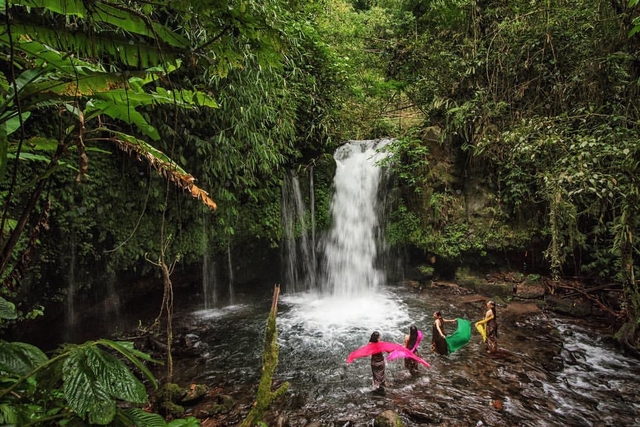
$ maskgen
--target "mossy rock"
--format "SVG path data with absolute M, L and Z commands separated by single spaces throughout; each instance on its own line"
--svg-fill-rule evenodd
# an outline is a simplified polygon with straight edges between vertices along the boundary
M 175 403 L 168 401 L 164 401 L 160 406 L 161 406 L 161 408 L 165 410 L 172 415 L 177 417 L 181 417 L 185 412 L 185 408 Z
M 167 383 L 159 389 L 156 395 L 158 401 L 163 402 L 175 402 L 179 401 L 185 391 L 178 385 L 174 383 Z
M 556 312 L 570 315 L 575 317 L 582 318 L 592 315 L 592 306 L 591 302 L 578 298 L 563 298 L 553 295 L 546 295 L 544 300 L 546 308 Z
M 473 287 L 474 291 L 480 294 L 485 295 L 491 296 L 493 298 L 499 297 L 503 299 L 507 299 L 513 295 L 514 291 L 513 284 L 509 283 L 497 283 L 479 282 Z
M 193 403 L 199 400 L 203 397 L 209 392 L 209 388 L 207 385 L 199 384 L 192 384 L 186 391 L 180 400 L 181 403 Z
M 202 411 L 203 410 L 210 416 L 227 413 L 233 409 L 235 402 L 233 398 L 228 395 L 221 394 L 214 397 L 214 401 L 202 407 Z
M 403 427 L 402 421 L 397 413 L 391 410 L 386 410 L 377 416 L 374 421 L 374 427 Z

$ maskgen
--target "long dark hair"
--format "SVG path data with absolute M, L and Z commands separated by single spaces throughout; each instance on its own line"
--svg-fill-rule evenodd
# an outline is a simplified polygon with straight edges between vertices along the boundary
M 374 331 L 371 336 L 369 342 L 372 343 L 376 343 L 378 342 L 380 337 L 380 333 L 378 331 Z
M 416 326 L 415 325 L 411 325 L 409 329 L 410 333 L 409 334 L 409 339 L 407 343 L 407 347 L 408 349 L 412 349 L 415 345 L 418 337 L 418 330 Z
M 490 308 L 494 317 L 494 319 L 497 319 L 497 316 L 496 305 L 494 301 L 490 301 L 487 303 L 491 305 L 491 307 Z

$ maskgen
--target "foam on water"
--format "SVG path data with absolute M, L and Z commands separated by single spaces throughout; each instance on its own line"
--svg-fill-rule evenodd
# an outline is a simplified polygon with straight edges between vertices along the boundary
M 193 316 L 199 319 L 206 320 L 221 318 L 231 313 L 238 312 L 244 309 L 248 308 L 248 306 L 244 304 L 234 304 L 236 305 L 231 305 L 221 308 L 205 309 L 199 310 L 192 312 Z
M 281 296 L 281 302 L 286 308 L 278 319 L 282 337 L 307 344 L 314 343 L 318 346 L 332 348 L 337 344 L 341 348 L 346 343 L 366 343 L 371 333 L 376 330 L 380 332 L 383 338 L 389 340 L 391 336 L 397 337 L 399 327 L 410 322 L 409 312 L 405 303 L 391 294 L 381 291 L 374 294 L 367 294 L 349 298 L 311 293 L 306 293 Z

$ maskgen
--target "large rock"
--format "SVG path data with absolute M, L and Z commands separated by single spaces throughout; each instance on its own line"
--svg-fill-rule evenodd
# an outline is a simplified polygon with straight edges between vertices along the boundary
M 553 295 L 546 295 L 544 299 L 545 308 L 561 313 L 567 314 L 576 317 L 580 317 L 580 318 L 588 316 L 592 313 L 592 303 L 581 298 L 563 298 Z
M 545 295 L 546 291 L 544 284 L 538 283 L 520 283 L 515 286 L 516 291 L 515 293 L 518 298 L 527 299 L 536 299 L 541 298 Z
M 374 427 L 402 427 L 403 423 L 398 414 L 391 410 L 386 410 L 377 416 L 374 421 Z

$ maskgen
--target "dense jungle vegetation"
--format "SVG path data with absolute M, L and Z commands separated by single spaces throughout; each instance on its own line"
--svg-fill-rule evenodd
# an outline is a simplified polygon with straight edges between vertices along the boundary
M 174 271 L 198 268 L 205 252 L 221 255 L 256 241 L 276 249 L 282 239 L 280 198 L 283 176 L 293 170 L 302 175 L 316 174 L 317 227 L 327 227 L 333 150 L 346 139 L 396 138 L 391 162 L 401 194 L 388 227 L 388 241 L 396 247 L 412 247 L 449 265 L 477 262 L 495 267 L 495 256 L 535 273 L 578 277 L 594 283 L 614 283 L 624 288 L 624 305 L 612 309 L 622 326 L 616 337 L 630 348 L 640 348 L 640 292 L 635 273 L 639 254 L 640 70 L 640 24 L 638 0 L 200 0 L 0 0 L 0 93 L 0 192 L 2 202 L 0 276 L 0 315 L 5 329 L 48 315 L 53 306 L 68 297 L 70 276 L 77 285 L 74 292 L 99 300 L 111 289 L 143 277 L 161 277 L 164 316 L 171 319 Z M 66 420 L 75 424 L 164 425 L 164 421 L 135 407 L 146 399 L 144 387 L 113 352 L 121 355 L 154 381 L 144 364 L 148 356 L 124 344 L 104 340 L 65 347 L 50 358 L 29 344 L 1 342 L 0 416 L 5 424 L 40 425 Z M 120 401 L 135 404 L 123 411 Z

